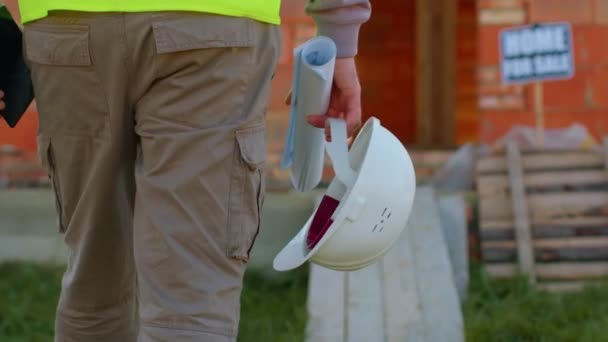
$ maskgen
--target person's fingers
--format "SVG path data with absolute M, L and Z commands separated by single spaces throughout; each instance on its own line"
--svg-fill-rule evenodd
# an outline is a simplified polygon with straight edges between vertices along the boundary
M 355 134 L 357 130 L 361 127 L 361 119 L 362 113 L 360 97 L 360 92 L 356 91 L 348 94 L 345 99 L 346 103 L 345 110 L 345 119 L 347 124 L 348 138 Z
M 324 114 L 311 114 L 307 116 L 307 122 L 313 126 L 319 128 L 325 128 L 327 119 L 331 117 L 340 117 L 341 113 L 339 100 L 339 96 L 334 93 L 332 93 L 329 104 L 327 112 Z
M 286 105 L 290 105 L 291 104 L 292 94 L 292 90 L 289 90 L 289 91 L 285 99 L 285 101 L 284 99 Z
M 324 115 L 310 115 L 308 116 L 307 117 L 307 122 L 311 125 L 317 128 L 323 128 L 325 127 L 328 116 Z
M 326 139 L 329 143 L 331 140 L 331 132 L 328 118 L 330 118 L 330 116 L 324 115 L 309 115 L 307 118 L 307 122 L 311 125 L 317 128 L 324 128 L 324 131 Z
M 4 96 L 4 94 L 2 90 L 0 90 L 0 110 L 1 110 L 5 108 L 5 104 L 3 100 L 2 100 Z
M 348 137 L 352 137 L 361 127 L 361 112 L 359 111 L 360 112 L 355 112 L 347 113 L 346 118 Z

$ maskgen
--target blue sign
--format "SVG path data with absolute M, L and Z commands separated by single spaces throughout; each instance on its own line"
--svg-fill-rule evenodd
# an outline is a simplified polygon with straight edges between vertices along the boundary
M 548 23 L 505 29 L 499 33 L 500 56 L 502 80 L 504 84 L 520 83 L 527 83 L 539 81 L 570 79 L 574 74 L 574 61 L 572 31 L 570 23 Z

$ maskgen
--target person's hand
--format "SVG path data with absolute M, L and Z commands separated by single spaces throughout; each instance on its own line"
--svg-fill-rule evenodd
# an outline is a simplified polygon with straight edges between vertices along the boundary
M 5 104 L 3 100 L 4 96 L 4 94 L 2 90 L 0 90 L 0 111 L 4 109 L 5 108 Z
M 325 128 L 327 138 L 329 141 L 330 133 L 327 123 L 327 119 L 336 117 L 340 118 L 344 118 L 347 124 L 347 133 L 348 137 L 352 137 L 361 126 L 361 117 L 362 113 L 361 106 L 361 89 L 354 58 L 340 58 L 335 61 L 334 79 L 329 107 L 327 113 L 312 113 L 308 117 L 308 123 L 317 128 Z M 291 93 L 287 96 L 286 103 L 289 105 L 291 101 Z

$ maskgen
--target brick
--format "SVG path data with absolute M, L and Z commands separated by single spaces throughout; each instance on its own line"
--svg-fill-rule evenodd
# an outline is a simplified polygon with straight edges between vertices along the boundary
M 457 101 L 456 105 L 457 105 L 462 101 L 469 98 L 475 98 L 478 94 L 481 88 L 476 85 L 478 84 L 464 82 L 457 80 L 456 91 Z
M 543 83 L 543 96 L 545 112 L 551 112 L 568 110 L 573 111 L 583 110 L 587 108 L 594 108 L 595 97 L 603 95 L 593 93 L 593 89 L 591 81 L 592 77 L 592 70 L 586 69 L 578 70 L 573 78 L 569 80 L 552 81 Z M 526 91 L 527 93 L 527 106 L 531 111 L 534 107 L 534 98 L 533 87 L 529 86 Z
M 592 88 L 593 100 L 595 108 L 602 109 L 608 109 L 608 67 L 602 67 L 594 70 L 592 74 Z
M 466 121 L 461 121 L 457 122 L 456 133 L 456 141 L 459 145 L 467 143 L 473 143 L 479 141 L 480 132 L 480 128 L 479 121 L 477 118 L 476 120 Z
M 500 100 L 499 96 L 481 96 L 479 100 L 479 105 L 480 109 L 485 110 L 496 109 L 500 108 Z
M 311 24 L 299 24 L 294 27 L 294 48 L 304 43 L 315 36 L 316 36 L 316 26 Z
M 267 114 L 267 149 L 270 154 L 275 153 L 282 153 L 284 147 L 284 143 L 288 128 L 289 118 L 289 113 L 285 112 L 273 112 Z
M 513 110 L 524 109 L 525 103 L 523 95 L 482 95 L 479 99 L 479 108 L 482 110 Z
M 271 91 L 269 103 L 269 111 L 284 111 L 288 109 L 284 102 L 286 96 L 292 84 L 292 64 L 286 64 L 284 65 L 279 65 L 276 70 L 275 75 L 271 83 Z
M 515 125 L 534 125 L 534 117 L 533 113 L 522 111 L 482 111 L 480 115 L 480 142 L 483 144 L 494 144 L 496 140 L 503 136 Z
M 479 34 L 479 62 L 482 66 L 489 65 L 498 65 L 499 61 L 499 32 L 509 26 L 501 25 L 486 25 L 480 27 Z
M 476 25 L 478 22 L 478 9 L 476 5 L 475 1 L 459 1 L 458 3 L 457 16 L 456 20 L 459 27 L 462 25 Z
M 470 28 L 459 26 L 457 33 L 456 55 L 459 62 L 462 61 L 470 61 L 475 62 L 477 58 L 478 52 L 478 36 L 476 31 L 474 27 L 470 27 Z
M 38 111 L 34 102 L 28 109 L 18 124 L 15 128 L 10 128 L 3 119 L 0 119 L 0 145 L 11 145 L 20 150 L 34 152 L 37 150 L 37 144 L 36 140 L 38 125 Z
M 478 7 L 481 9 L 493 9 L 498 8 L 503 9 L 524 8 L 524 0 L 478 0 Z
M 589 132 L 597 141 L 601 141 L 601 137 L 607 132 L 606 127 L 607 129 L 606 123 L 608 122 L 605 117 L 605 111 L 560 111 L 546 115 L 545 121 L 547 129 L 561 129 L 566 128 L 575 123 L 585 126 Z
M 288 1 L 281 1 L 281 5 L 280 12 L 282 18 L 289 17 L 294 17 L 303 16 L 305 12 L 305 6 L 308 0 L 290 0 Z
M 41 164 L 36 153 L 31 151 L 27 151 L 11 148 L 13 151 L 3 147 L 0 152 L 0 189 L 23 188 L 48 186 L 48 174 Z
M 397 55 L 393 57 L 389 55 L 384 58 L 383 63 L 377 63 L 373 64 L 369 63 L 361 63 L 358 65 L 359 73 L 362 82 L 369 84 L 376 81 L 384 83 L 385 82 L 395 82 L 400 83 L 407 82 L 407 80 L 413 80 L 415 76 L 415 69 L 413 60 L 408 61 L 404 58 L 400 58 Z
M 478 67 L 477 73 L 480 84 L 489 83 L 494 83 L 499 81 L 500 79 L 500 74 L 499 67 L 495 65 L 491 66 L 482 66 Z
M 281 25 L 281 50 L 279 59 L 278 64 L 282 65 L 292 63 L 293 59 L 293 32 L 292 27 L 285 25 Z
M 498 34 L 502 26 L 491 26 L 483 26 L 479 31 L 479 64 L 484 65 L 497 65 L 499 62 L 498 37 Z
M 500 83 L 492 83 L 490 84 L 484 84 L 479 87 L 479 95 L 496 95 L 500 96 L 509 95 L 524 95 L 524 85 L 507 85 Z
M 606 39 L 608 39 L 608 26 L 598 25 L 577 25 L 573 27 L 574 58 L 577 65 L 608 65 L 608 44 L 606 44 Z
M 456 81 L 458 86 L 462 85 L 471 86 L 477 87 L 479 80 L 476 71 L 477 69 L 475 65 L 468 66 L 460 64 L 465 64 L 459 62 L 456 69 Z
M 478 102 L 478 96 L 471 96 L 469 97 L 460 97 L 456 105 L 457 116 L 457 120 L 462 120 L 477 119 L 477 114 L 479 110 Z
M 493 144 L 498 139 L 505 135 L 514 125 L 522 125 L 534 127 L 535 123 L 535 118 L 534 113 L 527 111 L 514 111 L 510 112 L 488 111 L 481 112 L 481 131 L 480 142 L 486 144 Z M 553 113 L 547 113 L 545 116 L 545 129 L 563 129 L 575 123 L 585 126 L 594 137 L 597 140 L 608 131 L 608 121 L 605 117 L 605 111 L 572 111 L 563 110 Z
M 593 23 L 593 0 L 528 0 L 528 20 L 531 22 L 568 21 L 574 24 L 585 23 Z
M 512 9 L 485 9 L 480 11 L 479 22 L 483 25 L 512 25 L 523 24 L 526 19 L 526 11 L 521 8 L 516 8 Z
M 606 25 L 608 24 L 608 0 L 595 0 L 594 17 L 594 22 L 599 24 Z

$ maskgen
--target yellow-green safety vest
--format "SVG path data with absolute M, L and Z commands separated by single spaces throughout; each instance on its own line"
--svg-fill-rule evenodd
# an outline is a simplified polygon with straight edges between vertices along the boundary
M 280 0 L 18 0 L 23 24 L 24 23 L 46 17 L 51 10 L 69 10 L 89 12 L 147 12 L 170 11 L 190 11 L 210 13 L 230 16 L 245 17 L 264 22 L 275 24 L 280 24 Z

